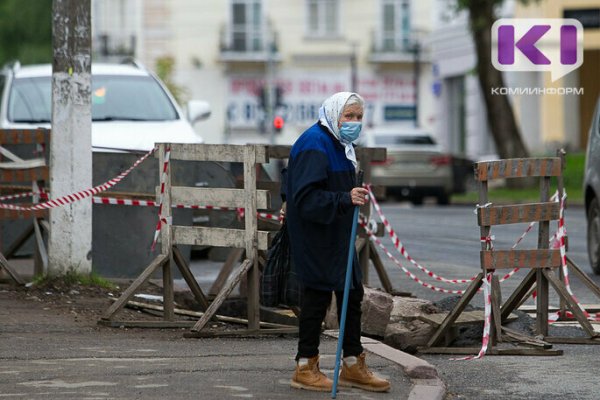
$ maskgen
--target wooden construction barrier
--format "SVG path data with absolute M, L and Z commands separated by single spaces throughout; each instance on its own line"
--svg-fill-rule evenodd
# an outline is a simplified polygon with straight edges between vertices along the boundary
M 246 330 L 235 330 L 236 335 L 272 333 L 298 332 L 296 327 L 267 325 L 272 329 L 263 329 L 259 316 L 259 285 L 258 250 L 267 250 L 269 243 L 269 233 L 257 229 L 256 209 L 269 208 L 270 196 L 266 190 L 256 190 L 256 169 L 259 164 L 269 162 L 266 147 L 261 145 L 226 145 L 158 144 L 158 157 L 162 175 L 161 186 L 156 190 L 159 201 L 162 197 L 160 237 L 161 241 L 161 253 L 105 313 L 99 323 L 111 326 L 162 327 L 175 327 L 188 326 L 192 328 L 187 337 L 211 336 L 212 332 L 201 332 L 243 276 L 247 276 L 248 288 L 248 314 Z M 242 248 L 245 253 L 245 259 L 220 290 L 210 304 L 178 249 L 177 245 L 191 245 Z M 170 165 L 170 160 L 232 162 L 242 162 L 244 167 L 244 189 L 219 188 L 204 188 L 173 186 Z M 245 208 L 245 229 L 174 225 L 170 222 L 172 204 Z M 117 321 L 114 317 L 128 302 L 134 294 L 159 268 L 162 268 L 163 286 L 163 321 L 158 322 L 138 321 Z M 172 268 L 175 264 L 205 313 L 195 324 L 184 324 L 174 320 L 174 296 Z
M 45 186 L 49 180 L 48 156 L 50 140 L 50 131 L 46 129 L 0 129 L 0 154 L 2 158 L 0 165 L 0 195 L 18 195 L 33 192 L 33 196 L 26 196 L 32 201 L 24 202 L 19 198 L 14 200 L 21 206 L 27 207 L 39 202 L 39 190 L 46 190 Z M 0 209 L 0 220 L 9 222 L 11 231 L 21 229 L 11 243 L 2 242 L 3 253 L 0 251 L 0 269 L 5 271 L 14 282 L 20 285 L 25 284 L 24 280 L 10 264 L 8 260 L 20 250 L 30 237 L 34 236 L 34 275 L 42 275 L 46 273 L 48 261 L 45 239 L 49 231 L 48 216 L 48 209 L 27 211 Z M 32 221 L 23 225 L 23 220 Z
M 549 222 L 560 219 L 560 203 L 550 200 L 551 179 L 555 178 L 558 183 L 558 195 L 561 199 L 564 191 L 562 176 L 564 165 L 564 152 L 560 151 L 557 157 L 522 159 L 510 159 L 475 163 L 475 176 L 479 189 L 479 206 L 477 210 L 477 222 L 480 228 L 481 245 L 480 262 L 482 270 L 468 287 L 454 308 L 437 327 L 426 348 L 420 349 L 424 353 L 440 353 L 471 354 L 478 349 L 455 348 L 440 346 L 442 342 L 447 346 L 452 339 L 452 328 L 459 320 L 468 304 L 482 285 L 486 274 L 497 269 L 509 269 L 518 268 L 529 269 L 528 274 L 504 303 L 502 302 L 498 277 L 493 274 L 491 284 L 491 323 L 489 347 L 485 354 L 557 355 L 563 352 L 559 350 L 551 350 L 551 343 L 600 343 L 599 338 L 578 304 L 568 291 L 564 283 L 560 249 L 549 249 Z M 531 178 L 540 178 L 540 202 L 530 204 L 496 205 L 488 202 L 488 182 L 495 179 Z M 497 225 L 534 222 L 539 222 L 538 245 L 537 249 L 517 250 L 498 250 L 491 247 L 491 227 Z M 562 312 L 568 307 L 589 338 L 553 338 L 548 335 L 549 285 L 554 288 L 560 299 Z M 524 337 L 502 326 L 513 312 L 530 296 L 534 288 L 537 290 L 536 331 L 538 338 Z M 567 257 L 568 267 L 599 297 L 600 289 Z M 502 349 L 493 347 L 504 340 L 516 342 L 535 347 L 532 349 Z

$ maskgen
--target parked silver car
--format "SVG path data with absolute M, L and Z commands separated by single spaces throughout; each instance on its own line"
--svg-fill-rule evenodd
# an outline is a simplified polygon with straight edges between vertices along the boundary
M 448 204 L 454 189 L 452 157 L 448 154 L 444 153 L 431 134 L 423 130 L 409 127 L 393 127 L 393 126 L 366 131 L 361 144 L 370 147 L 385 147 L 387 151 L 387 160 L 383 162 L 373 163 L 371 182 L 375 185 L 380 185 L 386 187 L 386 196 L 393 196 L 404 199 L 408 199 L 415 204 L 421 204 L 424 197 L 431 196 L 436 198 L 439 204 Z
M 592 269 L 596 274 L 600 274 L 600 97 L 596 106 L 589 133 L 586 156 L 586 162 L 584 180 L 584 193 L 587 221 L 587 245 L 590 264 Z

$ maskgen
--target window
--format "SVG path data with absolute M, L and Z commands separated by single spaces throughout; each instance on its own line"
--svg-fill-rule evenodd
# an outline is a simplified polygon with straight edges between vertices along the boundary
M 152 77 L 132 76 L 119 76 L 104 75 L 92 77 L 92 121 L 112 121 L 116 120 L 137 121 L 165 121 L 178 119 L 177 113 L 170 100 L 160 85 Z M 51 119 L 51 77 L 46 77 L 14 79 L 8 103 L 8 120 L 14 123 L 49 123 Z
M 337 36 L 339 33 L 339 24 L 338 20 L 339 16 L 339 0 L 307 0 L 307 35 L 311 37 L 319 37 L 323 38 Z
M 232 0 L 231 19 L 231 36 L 232 50 L 237 51 L 258 51 L 263 50 L 263 34 L 262 11 L 261 0 Z
M 391 51 L 405 50 L 409 49 L 410 43 L 410 6 L 408 0 L 382 0 L 382 15 L 381 42 L 380 44 L 382 52 Z

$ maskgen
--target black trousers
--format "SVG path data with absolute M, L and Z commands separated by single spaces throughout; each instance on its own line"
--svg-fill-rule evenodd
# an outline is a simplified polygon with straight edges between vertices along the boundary
M 298 352 L 296 356 L 296 361 L 300 358 L 310 358 L 319 354 L 319 350 L 321 327 L 325 317 L 327 309 L 331 301 L 331 291 L 323 291 L 305 287 L 303 293 L 301 309 L 299 319 L 299 331 Z M 348 306 L 345 325 L 343 345 L 343 357 L 358 356 L 364 351 L 360 341 L 361 331 L 361 303 L 364 293 L 362 285 L 358 285 L 356 289 L 351 289 L 349 293 Z M 343 291 L 335 291 L 336 295 L 338 316 L 338 321 L 340 320 L 343 298 Z

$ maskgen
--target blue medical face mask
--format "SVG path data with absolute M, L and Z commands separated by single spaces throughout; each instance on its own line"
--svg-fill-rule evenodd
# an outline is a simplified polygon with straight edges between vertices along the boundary
M 339 132 L 341 141 L 345 143 L 350 143 L 358 139 L 361 131 L 362 126 L 362 122 L 353 122 L 347 121 L 342 123 Z

